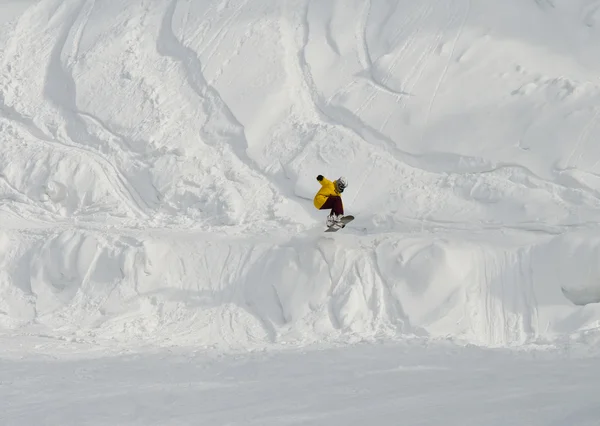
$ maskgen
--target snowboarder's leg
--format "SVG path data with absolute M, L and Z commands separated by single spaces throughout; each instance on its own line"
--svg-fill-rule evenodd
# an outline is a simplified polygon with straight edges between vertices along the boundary
M 331 209 L 330 215 L 343 216 L 344 212 L 341 197 L 337 196 L 330 196 L 326 201 L 321 207 L 320 209 L 323 210 Z
M 340 217 L 341 218 L 344 214 L 343 205 L 341 197 L 337 196 L 332 196 L 334 197 L 330 197 L 333 199 L 333 203 L 332 212 L 333 214 Z
M 343 208 L 343 204 L 340 196 L 330 196 L 326 201 L 321 208 L 321 210 L 331 209 L 330 213 L 327 219 L 326 225 L 329 227 L 335 224 L 339 224 L 342 217 L 344 213 Z

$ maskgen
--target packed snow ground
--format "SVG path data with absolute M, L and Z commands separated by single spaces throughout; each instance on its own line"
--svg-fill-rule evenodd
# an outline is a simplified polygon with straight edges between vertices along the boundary
M 570 347 L 560 353 L 510 353 L 449 345 L 409 344 L 371 344 L 333 349 L 251 353 L 237 356 L 208 354 L 204 351 L 174 349 L 168 352 L 118 353 L 98 358 L 94 347 L 66 342 L 48 351 L 50 344 L 38 338 L 27 339 L 20 349 L 34 352 L 43 347 L 44 356 L 6 354 L 5 339 L 0 338 L 3 361 L 0 365 L 0 423 L 8 425 L 228 425 L 363 425 L 367 423 L 389 426 L 401 424 L 431 426 L 485 425 L 490 426 L 526 425 L 531 426 L 597 426 L 600 413 L 597 392 L 600 375 L 597 358 L 590 358 Z
M 459 426 L 468 425 L 504 426 L 514 425 L 543 426 L 597 426 L 600 415 L 597 393 L 600 371 L 597 358 L 564 353 L 557 358 L 544 354 L 508 354 L 504 352 L 448 346 L 371 344 L 334 349 L 218 356 L 200 351 L 149 352 L 97 358 L 91 349 L 67 344 L 59 350 L 48 351 L 47 345 L 35 340 L 24 345 L 29 351 L 33 346 L 45 346 L 43 356 L 28 356 L 24 359 L 7 358 L 0 365 L 0 423 L 8 425 L 200 425 L 322 425 L 341 426 L 370 424 L 385 425 Z
M 595 1 L 448 0 L 440 1 L 185 1 L 3 0 L 0 39 L 0 326 L 12 336 L 35 335 L 84 342 L 183 344 L 223 349 L 418 337 L 440 338 L 486 346 L 546 345 L 567 339 L 595 342 L 600 323 L 600 144 L 600 9 Z M 317 174 L 348 177 L 350 185 L 344 196 L 346 211 L 358 218 L 338 234 L 323 234 L 325 214 L 312 208 Z

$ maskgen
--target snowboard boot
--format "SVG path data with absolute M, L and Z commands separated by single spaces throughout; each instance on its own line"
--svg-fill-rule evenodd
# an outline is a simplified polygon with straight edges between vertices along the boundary
M 330 215 L 327 217 L 327 221 L 326 223 L 327 227 L 331 227 L 342 228 L 346 225 L 341 222 L 343 215 L 338 215 L 332 214 L 334 215 Z
M 332 215 L 328 215 L 326 221 L 326 226 L 328 227 L 332 227 L 334 225 L 335 221 L 334 220 L 334 216 Z

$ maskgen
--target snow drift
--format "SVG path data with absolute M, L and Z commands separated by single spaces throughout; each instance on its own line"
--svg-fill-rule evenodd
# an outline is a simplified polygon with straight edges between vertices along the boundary
M 463 235 L 364 237 L 350 235 L 293 237 L 282 243 L 192 235 L 141 238 L 77 230 L 67 230 L 23 240 L 21 235 L 2 234 L 0 325 L 9 328 L 26 327 L 37 333 L 83 339 L 156 340 L 166 343 L 179 339 L 221 347 L 241 347 L 282 343 L 305 344 L 320 341 L 354 341 L 362 339 L 420 336 L 446 338 L 492 346 L 545 342 L 570 334 L 597 328 L 600 310 L 596 305 L 578 307 L 573 305 L 600 301 L 597 261 L 600 248 L 600 234 L 590 243 L 588 234 L 576 232 L 531 245 L 518 245 L 501 235 L 490 241 L 490 234 L 468 237 Z
M 0 326 L 13 332 L 91 339 L 142 340 L 206 345 L 237 346 L 418 336 L 455 339 L 490 346 L 547 342 L 597 331 L 600 324 L 599 216 L 600 212 L 599 81 L 600 15 L 594 2 L 561 0 L 546 2 L 445 0 L 437 1 L 220 1 L 97 2 L 93 0 L 45 0 L 10 3 L 0 23 Z M 346 176 L 351 184 L 344 195 L 345 208 L 358 219 L 337 235 L 322 235 L 324 214 L 311 207 L 317 175 Z

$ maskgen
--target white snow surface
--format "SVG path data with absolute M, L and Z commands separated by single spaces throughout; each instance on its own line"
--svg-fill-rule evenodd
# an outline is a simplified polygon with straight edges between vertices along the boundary
M 598 346 L 600 320 L 600 2 L 593 0 L 325 0 L 105 1 L 86 0 L 0 0 L 0 328 L 7 337 L 39 336 L 88 344 L 190 345 L 223 351 L 407 339 L 445 340 L 488 347 L 543 346 L 575 341 Z M 336 234 L 323 234 L 326 212 L 313 208 L 318 173 L 332 179 L 346 175 L 345 210 L 357 219 Z
M 49 355 L 48 344 L 36 339 L 27 339 L 21 349 L 32 350 L 33 346 L 42 346 L 45 354 L 21 358 L 10 355 L 0 363 L 0 421 L 6 425 L 89 425 L 142 425 L 146 426 L 247 425 L 261 426 L 304 425 L 358 426 L 366 424 L 385 425 L 455 426 L 474 425 L 499 426 L 597 426 L 600 413 L 597 394 L 600 371 L 597 358 L 589 358 L 570 350 L 557 357 L 537 352 L 518 353 L 478 348 L 459 348 L 455 345 L 362 344 L 323 350 L 297 350 L 237 355 L 209 354 L 205 351 L 175 349 L 134 353 L 117 353 L 99 358 L 77 344 L 67 343 Z M 4 339 L 0 339 L 0 356 L 6 357 Z

